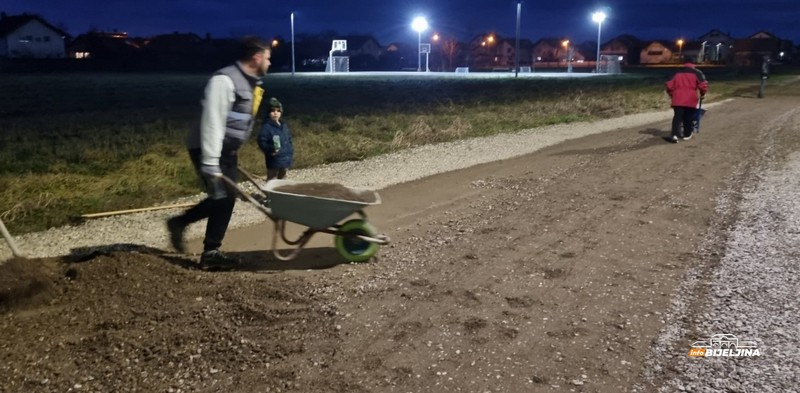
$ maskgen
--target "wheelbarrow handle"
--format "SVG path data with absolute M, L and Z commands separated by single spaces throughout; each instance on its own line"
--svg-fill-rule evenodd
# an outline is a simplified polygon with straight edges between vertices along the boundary
M 220 177 L 230 188 L 234 190 L 248 201 L 254 205 L 260 210 L 268 216 L 271 217 L 271 210 L 260 203 L 248 193 L 243 190 L 238 184 L 226 176 L 222 175 Z
M 261 187 L 257 182 L 256 177 L 246 170 L 241 167 L 237 167 L 238 171 L 249 181 L 257 188 L 261 191 L 261 192 L 266 194 L 266 191 L 263 189 Z

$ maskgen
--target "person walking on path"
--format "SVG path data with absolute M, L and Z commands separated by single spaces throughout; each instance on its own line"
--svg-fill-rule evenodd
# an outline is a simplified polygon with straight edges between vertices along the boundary
M 698 104 L 698 91 L 701 98 L 708 92 L 708 83 L 703 73 L 694 66 L 693 62 L 687 62 L 683 66 L 666 84 L 666 91 L 671 98 L 671 105 L 674 111 L 671 132 L 671 136 L 667 139 L 671 142 L 676 143 L 680 140 L 687 140 L 691 139 L 694 128 L 693 123 Z M 683 133 L 681 133 L 681 125 L 683 128 Z
M 219 250 L 228 227 L 237 196 L 227 185 L 221 177 L 224 176 L 234 181 L 238 181 L 238 150 L 249 137 L 252 130 L 256 112 L 259 107 L 263 90 L 261 80 L 270 66 L 271 49 L 268 43 L 256 37 L 247 37 L 242 40 L 241 54 L 236 62 L 215 72 L 206 85 L 202 104 L 203 108 L 199 126 L 190 130 L 187 144 L 189 156 L 208 195 L 206 199 L 178 216 L 170 218 L 167 223 L 171 244 L 178 252 L 185 253 L 183 235 L 187 225 L 207 218 L 203 252 L 200 257 L 200 268 L 204 270 L 227 270 L 238 266 L 238 260 L 225 254 Z
M 267 180 L 278 179 L 284 179 L 293 162 L 293 147 L 292 136 L 289 128 L 285 122 L 281 120 L 283 109 L 283 105 L 274 97 L 269 99 L 268 104 L 269 109 L 268 118 L 264 121 L 257 139 L 258 145 L 264 154 L 266 167 Z
M 766 83 L 766 81 L 769 77 L 770 72 L 769 68 L 770 60 L 769 56 L 763 56 L 762 61 L 760 72 L 761 80 L 758 96 L 758 98 L 764 98 L 764 94 Z

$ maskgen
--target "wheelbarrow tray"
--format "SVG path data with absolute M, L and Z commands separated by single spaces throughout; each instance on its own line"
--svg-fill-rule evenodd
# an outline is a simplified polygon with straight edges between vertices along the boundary
M 697 108 L 695 112 L 695 116 L 693 121 L 694 131 L 694 132 L 699 133 L 700 131 L 700 124 L 703 117 L 706 113 L 706 109 L 702 108 Z
M 380 197 L 375 191 L 364 189 L 344 187 L 355 193 L 363 195 L 370 193 L 374 195 L 374 202 L 366 202 L 328 198 L 316 196 L 291 193 L 275 190 L 282 186 L 300 184 L 305 183 L 300 181 L 275 179 L 267 182 L 265 190 L 269 195 L 271 215 L 273 220 L 284 220 L 306 226 L 315 229 L 327 229 L 349 216 L 360 211 L 367 206 L 381 204 Z

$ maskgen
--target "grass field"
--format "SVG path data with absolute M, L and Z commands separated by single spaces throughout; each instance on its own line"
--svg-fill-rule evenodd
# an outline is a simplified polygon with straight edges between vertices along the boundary
M 187 129 L 198 119 L 206 74 L 53 74 L 0 75 L 0 216 L 13 234 L 37 231 L 72 222 L 79 214 L 159 205 L 200 191 L 183 144 Z M 440 78 L 414 75 L 347 77 L 274 74 L 265 78 L 266 95 L 278 97 L 285 106 L 284 120 L 289 124 L 295 139 L 295 168 L 363 158 L 419 145 L 507 132 L 550 124 L 605 118 L 669 108 L 662 86 L 674 70 L 665 69 L 619 75 L 587 78 Z M 738 76 L 723 70 L 708 70 L 713 99 L 757 89 L 758 78 Z M 241 152 L 241 164 L 255 173 L 264 174 L 263 158 L 252 140 Z

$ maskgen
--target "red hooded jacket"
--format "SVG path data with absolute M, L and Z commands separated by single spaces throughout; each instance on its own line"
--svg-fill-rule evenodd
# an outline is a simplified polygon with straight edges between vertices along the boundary
M 698 101 L 697 90 L 702 95 L 706 94 L 708 90 L 708 84 L 703 73 L 699 70 L 691 63 L 686 63 L 683 68 L 676 73 L 670 81 L 666 82 L 666 90 L 671 98 L 671 106 L 676 107 L 689 107 L 693 108 L 697 107 Z

